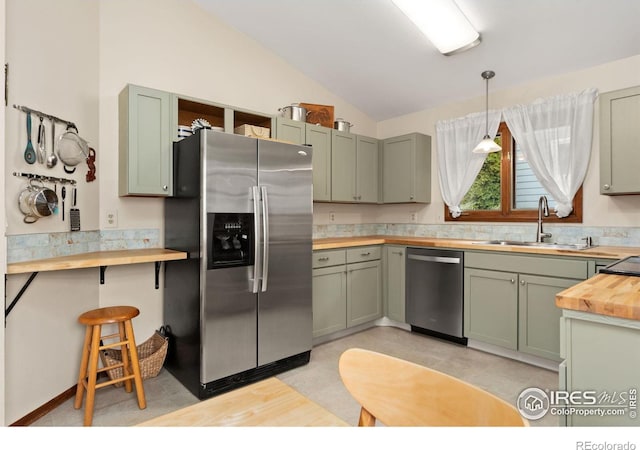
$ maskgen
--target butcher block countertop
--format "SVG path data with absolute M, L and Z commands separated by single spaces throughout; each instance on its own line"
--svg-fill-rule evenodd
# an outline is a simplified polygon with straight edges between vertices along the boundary
M 452 248 L 470 250 L 487 250 L 492 251 L 525 253 L 543 255 L 582 257 L 596 259 L 610 259 L 615 260 L 624 258 L 628 256 L 640 255 L 640 248 L 632 247 L 597 246 L 583 250 L 574 250 L 543 248 L 523 246 L 495 245 L 479 244 L 479 240 L 420 237 L 392 236 L 375 236 L 349 237 L 315 239 L 313 243 L 313 250 L 333 249 L 347 247 L 386 244 L 431 247 Z
M 160 248 L 155 248 L 151 249 L 118 250 L 110 251 L 101 251 L 71 255 L 44 259 L 7 264 L 7 274 L 15 274 L 33 272 L 63 270 L 107 266 L 153 262 L 186 259 L 188 254 L 182 252 Z
M 640 277 L 633 276 L 606 274 L 599 274 L 561 292 L 556 295 L 556 304 L 559 308 L 593 313 L 625 319 L 640 320 Z

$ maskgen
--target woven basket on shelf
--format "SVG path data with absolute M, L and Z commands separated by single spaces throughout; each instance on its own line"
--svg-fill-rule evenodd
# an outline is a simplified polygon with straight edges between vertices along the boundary
M 166 356 L 169 340 L 156 331 L 149 339 L 140 345 L 136 346 L 138 355 L 142 380 L 157 376 L 163 366 Z M 121 350 L 113 348 L 104 350 L 99 353 L 104 367 L 113 366 L 122 362 Z M 107 370 L 108 377 L 112 380 L 123 376 L 123 367 L 116 368 Z M 114 385 L 117 386 L 122 386 L 122 381 Z

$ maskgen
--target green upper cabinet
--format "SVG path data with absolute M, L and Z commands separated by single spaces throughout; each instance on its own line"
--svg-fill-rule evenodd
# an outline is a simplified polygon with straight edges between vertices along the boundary
M 378 179 L 379 169 L 379 143 L 377 139 L 359 135 L 356 136 L 356 193 L 359 202 L 368 203 L 377 203 L 379 198 Z
M 429 203 L 431 199 L 431 137 L 417 132 L 405 135 L 382 140 L 382 203 Z
M 244 133 L 245 124 L 261 128 L 260 136 L 271 137 L 274 126 L 272 116 L 177 94 L 128 84 L 119 95 L 119 196 L 151 196 L 162 197 L 172 195 L 172 156 L 173 142 L 178 139 L 178 126 L 191 127 L 195 119 L 203 119 L 213 127 L 228 133 Z M 304 139 L 304 122 L 301 137 Z
M 332 130 L 331 173 L 331 201 L 341 202 L 378 203 L 378 165 L 379 155 L 377 139 L 336 130 Z
M 640 100 L 640 86 L 600 94 L 600 193 L 608 195 L 633 194 L 640 194 L 640 160 L 637 156 L 640 149 Z
M 119 196 L 169 196 L 172 192 L 172 141 L 171 137 L 172 111 L 172 97 L 170 93 L 128 84 L 119 96 Z
M 311 145 L 313 149 L 312 163 L 313 169 L 313 197 L 314 201 L 331 201 L 331 129 L 326 127 L 319 126 L 307 123 L 305 127 L 305 140 L 306 144 Z
M 289 119 L 281 117 L 276 118 L 276 136 L 278 140 L 286 141 L 296 144 L 302 144 L 311 145 L 313 149 L 312 163 L 313 171 L 313 201 L 331 201 L 331 133 L 332 129 Z
M 333 129 L 332 134 L 331 189 L 332 193 L 331 196 L 333 201 L 344 202 L 354 202 L 358 201 L 356 191 L 356 135 L 348 132 L 340 131 Z
M 287 141 L 296 144 L 306 144 L 306 131 L 305 122 L 291 120 L 279 116 L 276 120 L 276 136 L 278 140 Z

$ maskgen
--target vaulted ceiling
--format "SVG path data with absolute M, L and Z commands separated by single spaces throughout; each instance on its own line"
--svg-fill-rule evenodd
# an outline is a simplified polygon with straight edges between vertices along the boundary
M 533 80 L 569 72 L 640 54 L 640 0 L 456 0 L 457 4 L 481 35 L 482 43 L 473 49 L 451 56 L 443 56 L 390 0 L 193 0 L 219 19 L 254 39 L 301 71 L 376 120 L 382 120 L 433 107 L 440 104 L 484 95 L 485 82 L 479 74 L 486 69 L 495 70 L 496 76 L 490 83 L 490 91 L 511 87 Z

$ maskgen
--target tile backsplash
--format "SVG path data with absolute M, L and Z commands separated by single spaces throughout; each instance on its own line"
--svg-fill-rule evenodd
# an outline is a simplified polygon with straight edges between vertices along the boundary
M 118 230 L 86 231 L 55 233 L 45 233 L 7 236 L 7 262 L 10 263 L 56 257 L 103 250 L 139 249 L 161 247 L 160 234 L 159 229 L 133 229 L 131 230 Z
M 159 229 L 131 229 L 129 230 L 111 230 L 32 234 L 7 236 L 7 263 L 48 258 L 103 250 L 154 248 L 163 245 Z M 478 224 L 402 224 L 389 223 L 385 224 L 349 224 L 313 225 L 313 238 L 342 237 L 374 235 L 399 235 L 406 236 L 486 240 L 497 239 L 530 241 L 535 240 L 536 224 L 502 225 Z M 550 224 L 545 226 L 545 231 L 553 234 L 549 242 L 568 243 L 581 243 L 580 239 L 590 235 L 594 245 L 640 247 L 640 227 L 592 227 L 567 225 L 557 226 Z
M 390 223 L 386 224 L 330 225 L 314 225 L 313 238 L 360 236 L 369 235 L 394 235 L 459 239 L 490 240 L 496 239 L 507 240 L 534 241 L 536 233 L 537 224 L 513 224 L 501 225 L 469 223 L 459 224 L 401 224 Z M 582 238 L 590 236 L 594 245 L 640 247 L 640 227 L 592 227 L 576 225 L 557 225 L 547 224 L 544 229 L 553 235 L 547 242 L 568 243 L 580 243 Z

